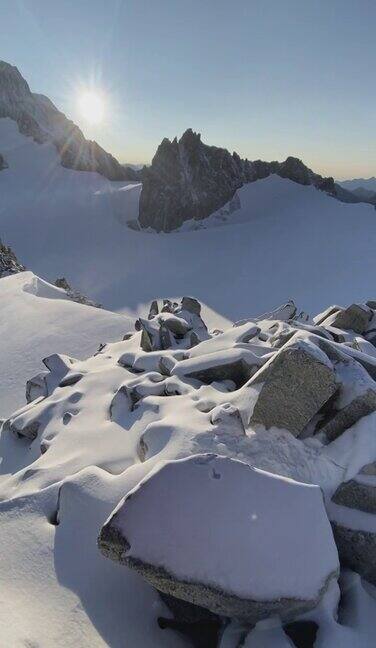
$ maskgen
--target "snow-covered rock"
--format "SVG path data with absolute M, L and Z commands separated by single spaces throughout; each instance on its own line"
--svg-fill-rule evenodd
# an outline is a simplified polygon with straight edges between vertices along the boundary
M 158 514 L 167 516 L 174 506 L 183 530 L 199 518 L 203 535 L 215 523 L 227 532 L 216 533 L 203 544 L 207 551 L 187 564 L 187 573 L 213 579 L 215 587 L 244 585 L 247 596 L 253 583 L 265 597 L 272 597 L 276 582 L 272 575 L 282 576 L 279 592 L 299 603 L 306 583 L 311 583 L 305 602 L 312 606 L 320 575 L 325 573 L 327 541 L 316 531 L 328 520 L 347 529 L 373 531 L 375 514 L 335 504 L 331 499 L 343 482 L 361 481 L 358 474 L 364 465 L 376 462 L 376 413 L 364 414 L 356 422 L 348 415 L 339 436 L 329 442 L 323 431 L 328 423 L 371 388 L 376 378 L 375 347 L 360 334 L 315 324 L 289 305 L 220 331 L 207 331 L 196 302 L 185 300 L 185 309 L 166 300 L 164 309 L 153 302 L 149 323 L 160 317 L 172 321 L 175 332 L 171 348 L 144 351 L 139 323 L 131 333 L 128 320 L 69 301 L 65 292 L 26 272 L 0 280 L 1 296 L 14 329 L 23 315 L 25 327 L 15 353 L 14 332 L 5 331 L 2 350 L 8 373 L 18 380 L 32 364 L 27 390 L 28 404 L 15 412 L 6 411 L 0 439 L 0 563 L 3 587 L 0 596 L 0 628 L 9 645 L 17 645 L 30 633 L 39 644 L 51 642 L 63 632 L 67 645 L 80 645 L 82 635 L 91 646 L 120 645 L 126 639 L 132 646 L 185 646 L 185 640 L 174 630 L 182 630 L 189 616 L 208 623 L 205 606 L 218 601 L 211 590 L 201 609 L 187 612 L 184 603 L 163 599 L 136 573 L 102 557 L 95 544 L 102 526 L 125 498 L 124 509 L 153 491 L 152 484 L 170 467 L 189 465 L 195 455 L 216 455 L 214 460 L 262 477 L 262 494 L 253 488 L 241 498 L 240 488 L 223 490 L 225 481 L 205 472 L 202 484 L 188 483 L 181 501 L 178 477 L 153 509 L 154 519 L 136 504 L 140 542 L 162 551 L 166 566 L 171 564 L 188 537 L 177 543 L 173 532 L 166 538 Z M 263 382 L 252 387 L 253 376 L 244 384 L 235 364 L 227 363 L 228 374 L 192 376 L 183 367 L 225 367 L 227 358 L 251 358 L 262 372 L 290 347 L 307 350 L 310 364 L 323 363 L 335 383 L 336 391 L 313 415 L 298 438 L 287 429 L 250 423 L 250 416 L 260 398 Z M 361 640 L 372 635 L 358 624 L 346 626 L 336 620 L 339 591 L 334 580 L 318 606 L 310 610 L 308 619 L 319 624 L 316 641 L 321 648 L 333 644 L 363 648 Z M 30 331 L 38 349 L 46 342 L 40 327 L 40 314 L 53 332 L 45 353 L 43 372 L 28 359 Z M 253 554 L 260 557 L 255 572 L 244 559 L 251 537 L 243 535 L 249 526 L 254 533 L 268 525 Z M 191 347 L 182 328 L 176 333 L 176 318 L 206 331 L 205 339 Z M 272 482 L 278 492 L 302 492 L 300 506 L 283 501 L 271 519 L 279 500 L 268 488 Z M 96 355 L 82 361 L 83 339 L 97 349 L 97 330 L 102 338 L 121 340 L 100 345 Z M 312 394 L 301 389 L 301 401 L 311 403 L 322 393 L 322 384 L 311 380 Z M 315 517 L 307 514 L 306 491 L 310 492 L 322 522 L 311 529 Z M 285 553 L 310 529 L 309 539 L 294 550 L 289 572 Z M 362 609 L 374 610 L 371 595 L 358 588 Z M 262 504 L 263 514 L 250 521 L 246 514 L 250 504 Z M 258 599 L 258 615 L 273 614 L 269 599 Z M 295 578 L 295 556 L 306 557 Z M 48 618 L 41 628 L 33 622 L 48 610 Z M 225 555 L 225 542 L 231 550 L 221 561 L 215 556 L 219 547 Z M 214 616 L 212 631 L 218 634 L 221 620 Z M 222 595 L 221 604 L 234 605 L 234 600 Z M 186 504 L 195 508 L 190 517 L 184 514 Z M 316 546 L 310 571 L 311 557 L 305 550 Z M 82 316 L 85 312 L 94 318 L 90 325 Z M 151 522 L 155 523 L 156 534 L 147 533 Z M 14 364 L 14 358 L 22 357 L 25 366 Z M 5 382 L 8 403 L 13 391 Z M 287 402 L 293 398 L 292 390 L 285 389 Z M 58 304 L 68 306 L 69 314 L 57 308 Z M 261 638 L 260 627 L 251 639 Z M 191 496 L 196 487 L 199 492 L 195 501 Z M 291 623 L 301 620 L 292 612 Z M 230 569 L 231 552 L 236 569 Z M 251 633 L 248 624 L 241 636 Z M 279 636 L 290 638 L 283 628 Z
M 286 619 L 316 606 L 325 592 L 332 578 L 338 577 L 338 559 L 320 489 L 279 478 L 228 458 L 211 455 L 197 455 L 187 459 L 163 464 L 129 494 L 104 526 L 99 537 L 99 546 L 105 555 L 134 569 L 161 591 L 201 606 L 223 616 L 242 618 L 252 623 L 276 613 Z
M 339 329 L 352 330 L 363 335 L 366 331 L 372 317 L 373 313 L 371 309 L 365 305 L 353 304 L 345 309 L 339 310 L 332 314 L 322 322 L 324 326 L 327 325 L 332 326 Z
M 366 466 L 352 479 L 340 485 L 334 494 L 329 510 L 336 542 L 341 560 L 348 566 L 370 582 L 376 585 L 376 463 L 374 462 Z
M 136 323 L 136 329 L 142 331 L 141 338 L 141 345 L 143 350 L 148 352 L 172 348 L 189 348 L 208 338 L 208 333 L 207 328 L 200 315 L 201 310 L 201 306 L 195 299 L 187 297 L 183 297 L 181 304 L 165 299 L 160 313 L 158 303 L 155 299 L 151 305 L 147 319 L 139 318 Z

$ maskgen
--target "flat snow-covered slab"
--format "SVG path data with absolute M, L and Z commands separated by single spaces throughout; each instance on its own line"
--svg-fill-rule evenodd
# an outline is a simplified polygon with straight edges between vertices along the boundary
M 100 543 L 105 553 L 140 571 L 158 587 L 158 579 L 161 575 L 188 585 L 182 598 L 189 600 L 191 584 L 198 584 L 246 601 L 279 601 L 282 614 L 288 606 L 287 599 L 300 600 L 312 605 L 318 602 L 331 576 L 338 569 L 338 557 L 329 522 L 325 512 L 322 494 L 318 487 L 299 483 L 253 468 L 239 461 L 214 455 L 197 455 L 189 458 L 165 463 L 129 494 L 102 530 Z

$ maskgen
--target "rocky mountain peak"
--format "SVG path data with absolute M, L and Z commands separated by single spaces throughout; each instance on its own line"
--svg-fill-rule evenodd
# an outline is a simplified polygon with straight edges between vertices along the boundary
M 16 256 L 10 247 L 2 243 L 0 238 L 0 278 L 13 274 L 24 271 L 25 267 L 19 262 Z
M 151 165 L 143 174 L 143 188 L 141 194 L 139 220 L 141 227 L 150 227 L 158 231 L 170 231 L 181 226 L 184 221 L 191 219 L 202 220 L 231 200 L 237 190 L 245 184 L 268 176 L 274 173 L 304 185 L 312 185 L 336 196 L 336 187 L 333 178 L 324 178 L 310 170 L 300 159 L 290 156 L 283 162 L 265 162 L 261 160 L 251 161 L 242 158 L 235 152 L 231 155 L 227 149 L 207 145 L 202 142 L 200 134 L 188 128 L 178 141 L 176 137 L 171 141 L 165 138 L 158 148 Z
M 32 138 L 39 143 L 50 142 L 55 145 L 60 155 L 62 165 L 69 168 L 86 171 L 95 171 L 112 180 L 128 180 L 127 170 L 111 155 L 104 150 L 94 141 L 87 140 L 80 129 L 61 112 L 54 105 L 50 99 L 43 95 L 31 92 L 28 84 L 16 67 L 1 60 L 0 65 L 0 118 L 10 118 L 16 122 L 21 133 Z
M 10 64 L 4 61 L 0 61 L 0 81 L 1 95 L 5 94 L 12 95 L 32 95 L 27 81 L 22 76 L 17 67 Z

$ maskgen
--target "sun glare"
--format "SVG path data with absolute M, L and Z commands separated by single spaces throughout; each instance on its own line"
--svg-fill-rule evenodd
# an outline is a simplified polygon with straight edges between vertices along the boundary
M 104 106 L 103 101 L 101 96 L 95 92 L 90 91 L 86 91 L 81 94 L 79 98 L 79 106 L 80 112 L 83 118 L 89 122 L 93 124 L 101 122 L 103 118 L 104 110 Z

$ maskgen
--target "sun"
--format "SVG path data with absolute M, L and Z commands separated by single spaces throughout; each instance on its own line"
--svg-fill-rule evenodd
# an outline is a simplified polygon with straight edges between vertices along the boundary
M 87 121 L 93 124 L 99 123 L 103 120 L 104 112 L 104 103 L 102 98 L 99 93 L 92 91 L 87 91 L 80 94 L 78 103 L 80 112 L 83 118 Z

